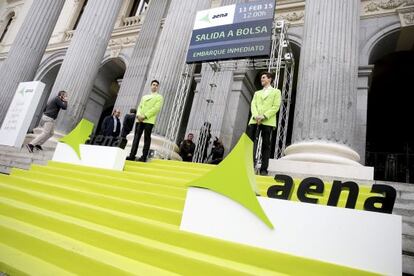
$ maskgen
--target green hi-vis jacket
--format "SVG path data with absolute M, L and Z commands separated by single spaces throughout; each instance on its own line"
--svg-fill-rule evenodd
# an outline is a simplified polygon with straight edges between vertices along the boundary
M 256 120 L 254 118 L 257 116 L 262 115 L 266 116 L 265 117 L 260 124 L 268 126 L 276 127 L 276 114 L 280 108 L 281 100 L 281 92 L 279 89 L 271 88 L 266 97 L 263 90 L 256 91 L 253 97 L 251 104 L 251 110 L 252 116 L 248 124 L 256 124 Z
M 137 115 L 141 115 L 146 117 L 144 121 L 142 122 L 150 124 L 155 124 L 156 119 L 159 112 L 162 107 L 163 103 L 163 98 L 160 94 L 156 93 L 151 93 L 151 94 L 143 96 L 139 105 L 137 109 Z

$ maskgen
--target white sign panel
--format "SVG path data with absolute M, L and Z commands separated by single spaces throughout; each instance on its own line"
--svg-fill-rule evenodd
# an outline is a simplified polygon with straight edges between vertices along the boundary
M 196 15 L 196 19 L 194 25 L 194 30 L 219 26 L 230 24 L 232 24 L 234 20 L 235 11 L 236 5 L 235 4 L 231 5 L 205 10 L 199 11 Z
M 249 211 L 231 199 L 206 189 L 194 188 L 189 188 L 180 228 L 182 230 L 230 241 L 240 243 L 307 258 L 336 264 L 386 275 L 402 275 L 402 225 L 401 216 L 364 211 L 282 200 L 263 197 L 257 197 L 261 206 L 275 228 L 271 230 L 259 219 Z
M 34 82 L 24 82 L 20 83 L 17 89 L 2 125 L 0 131 L 0 144 L 20 148 L 24 141 L 27 132 L 45 87 L 44 83 L 38 81 Z

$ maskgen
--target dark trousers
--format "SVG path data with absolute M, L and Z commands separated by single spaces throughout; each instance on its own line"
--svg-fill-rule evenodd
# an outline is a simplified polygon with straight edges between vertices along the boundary
M 151 134 L 153 126 L 153 124 L 144 123 L 140 122 L 142 123 L 136 123 L 135 129 L 134 138 L 131 150 L 129 157 L 135 158 L 135 157 L 137 153 L 139 143 L 143 132 L 144 132 L 144 142 L 143 153 L 142 157 L 146 159 L 148 156 L 149 151 L 151 142 Z
M 119 146 L 119 148 L 125 149 L 126 146 L 128 141 L 127 142 L 127 138 L 123 136 L 122 136 L 118 139 L 121 139 Z
M 261 131 L 262 140 L 261 157 L 261 166 L 260 171 L 267 171 L 269 162 L 271 147 L 271 143 L 270 138 L 272 130 L 273 127 L 269 126 L 253 124 L 252 124 L 248 126 L 246 133 L 250 139 L 254 142 L 254 147 L 253 158 L 255 158 L 255 151 L 257 147 L 258 138 L 259 138 L 257 134 Z

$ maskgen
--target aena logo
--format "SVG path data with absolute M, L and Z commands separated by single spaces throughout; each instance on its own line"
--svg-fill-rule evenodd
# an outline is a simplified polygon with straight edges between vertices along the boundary
M 217 14 L 212 16 L 212 19 L 214 19 L 226 17 L 228 16 L 228 13 L 220 13 L 222 14 Z
M 210 23 L 212 23 L 212 19 L 213 20 L 226 17 L 228 16 L 228 13 L 225 13 L 213 14 L 211 17 L 209 13 L 199 18 L 201 19 L 198 20 Z
M 322 180 L 312 177 L 306 178 L 296 185 L 290 176 L 282 175 L 275 175 L 276 185 L 272 185 L 267 189 L 267 196 L 271 198 L 291 200 L 293 191 L 296 190 L 298 200 L 302 202 L 313 203 L 319 203 L 315 195 L 327 200 L 327 206 L 338 206 L 342 191 L 347 191 L 347 197 L 345 203 L 345 208 L 355 208 L 357 204 L 360 209 L 385 213 L 391 213 L 393 208 L 396 196 L 396 191 L 392 186 L 374 184 L 369 191 L 364 191 L 364 195 L 360 197 L 359 186 L 355 182 L 349 181 L 343 182 L 335 180 L 329 190 L 325 188 L 325 184 Z M 244 133 L 236 146 L 228 156 L 215 168 L 198 179 L 197 179 L 186 186 L 205 188 L 225 196 L 237 202 L 246 208 L 254 214 L 270 228 L 274 228 L 257 199 L 256 177 L 253 170 L 253 143 Z M 330 186 L 327 182 L 326 186 Z

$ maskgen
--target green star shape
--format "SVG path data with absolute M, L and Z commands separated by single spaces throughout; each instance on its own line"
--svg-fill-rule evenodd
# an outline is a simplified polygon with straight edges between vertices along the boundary
M 210 23 L 209 14 L 206 14 L 204 17 L 200 18 L 200 21 L 205 21 Z
M 271 229 L 275 229 L 274 228 L 258 201 L 256 195 L 257 188 L 253 165 L 253 143 L 247 135 L 243 134 L 235 147 L 229 155 L 215 168 L 206 174 L 190 183 L 186 186 L 205 188 L 225 196 L 237 202 L 246 208 L 255 215 Z
M 84 144 L 88 139 L 93 130 L 94 124 L 86 119 L 82 119 L 76 127 L 68 134 L 64 137 L 63 137 L 58 141 L 65 143 L 71 147 L 76 153 L 79 158 L 80 159 L 81 159 L 80 154 L 80 144 Z

